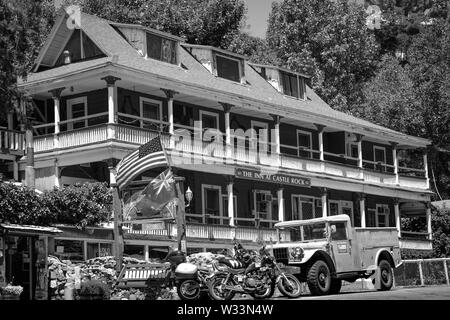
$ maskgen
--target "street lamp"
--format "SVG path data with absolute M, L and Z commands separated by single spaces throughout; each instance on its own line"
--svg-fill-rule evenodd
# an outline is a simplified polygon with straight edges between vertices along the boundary
M 186 206 L 190 206 L 190 203 L 193 198 L 193 193 L 189 186 L 188 187 L 188 188 L 185 193 L 185 197 L 188 202 L 188 205 Z

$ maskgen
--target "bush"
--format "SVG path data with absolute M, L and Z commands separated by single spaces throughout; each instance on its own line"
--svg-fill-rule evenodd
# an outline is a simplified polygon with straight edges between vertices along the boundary
M 111 292 L 109 286 L 105 283 L 101 281 L 97 280 L 90 280 L 81 283 L 81 287 L 80 292 L 79 294 L 81 299 L 89 299 L 87 300 L 98 299 L 109 300 L 111 295 Z
M 100 223 L 108 221 L 110 216 L 110 208 L 112 201 L 112 195 L 106 183 L 91 183 L 79 184 L 62 188 L 58 188 L 39 194 L 33 190 L 25 187 L 7 183 L 0 183 L 0 222 L 6 222 L 19 224 L 46 225 L 57 223 L 71 224 L 82 228 L 88 226 L 97 225 Z

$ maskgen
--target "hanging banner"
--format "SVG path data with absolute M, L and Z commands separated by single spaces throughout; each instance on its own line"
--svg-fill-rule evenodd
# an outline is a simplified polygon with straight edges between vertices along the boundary
M 265 173 L 258 170 L 252 169 L 239 168 L 235 168 L 235 177 L 238 178 L 259 181 L 279 184 L 284 185 L 298 186 L 305 187 L 311 187 L 311 179 L 294 175 L 284 174 L 279 173 L 273 174 Z

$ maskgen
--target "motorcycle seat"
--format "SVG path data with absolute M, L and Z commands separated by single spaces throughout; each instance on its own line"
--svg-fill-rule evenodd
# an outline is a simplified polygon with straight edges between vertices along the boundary
M 223 264 L 227 266 L 232 269 L 239 269 L 244 268 L 244 266 L 240 261 L 236 260 L 237 259 L 223 257 L 218 259 L 218 262 Z

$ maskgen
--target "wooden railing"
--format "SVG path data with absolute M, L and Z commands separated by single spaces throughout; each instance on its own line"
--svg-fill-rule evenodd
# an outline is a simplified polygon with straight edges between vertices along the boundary
M 356 159 L 345 155 L 335 155 L 337 158 L 343 159 L 345 163 L 330 161 L 321 161 L 317 158 L 318 150 L 301 148 L 285 145 L 280 148 L 296 150 L 297 154 L 276 154 L 269 151 L 275 149 L 274 143 L 258 143 L 258 148 L 265 151 L 260 153 L 254 147 L 254 140 L 243 143 L 236 142 L 243 137 L 234 139 L 237 146 L 228 147 L 221 136 L 212 141 L 204 141 L 198 137 L 194 137 L 195 133 L 199 134 L 200 130 L 184 126 L 187 136 L 175 136 L 171 139 L 168 133 L 121 124 L 103 124 L 59 133 L 56 137 L 59 142 L 58 148 L 70 148 L 104 141 L 111 139 L 136 145 L 141 145 L 160 135 L 164 144 L 172 156 L 184 157 L 191 154 L 216 161 L 237 164 L 235 165 L 246 164 L 278 167 L 299 171 L 322 174 L 350 179 L 355 179 L 369 183 L 385 184 L 420 189 L 428 189 L 427 180 L 417 175 L 411 176 L 399 175 L 398 184 L 393 165 L 385 164 L 364 160 L 366 166 L 372 166 L 377 169 L 363 169 L 349 163 Z M 35 137 L 35 152 L 43 152 L 52 150 L 55 146 L 51 135 Z M 334 154 L 327 152 L 326 157 Z
M 234 239 L 244 241 L 249 241 L 253 242 L 260 241 L 270 242 L 271 241 L 276 242 L 277 238 L 277 233 L 275 229 L 261 229 L 241 227 L 234 227 L 226 225 L 221 225 L 199 224 L 188 223 L 186 226 L 186 238 L 190 238 L 216 240 L 232 240 Z M 154 230 L 142 225 L 142 230 L 135 230 L 129 225 L 124 225 L 128 228 L 126 232 L 130 234 L 145 235 L 157 237 L 177 237 L 177 229 L 175 224 L 169 222 L 164 229 L 158 229 Z
M 0 152 L 15 153 L 20 155 L 24 153 L 25 147 L 25 136 L 23 132 L 12 130 L 5 129 L 1 128 L 0 131 Z

